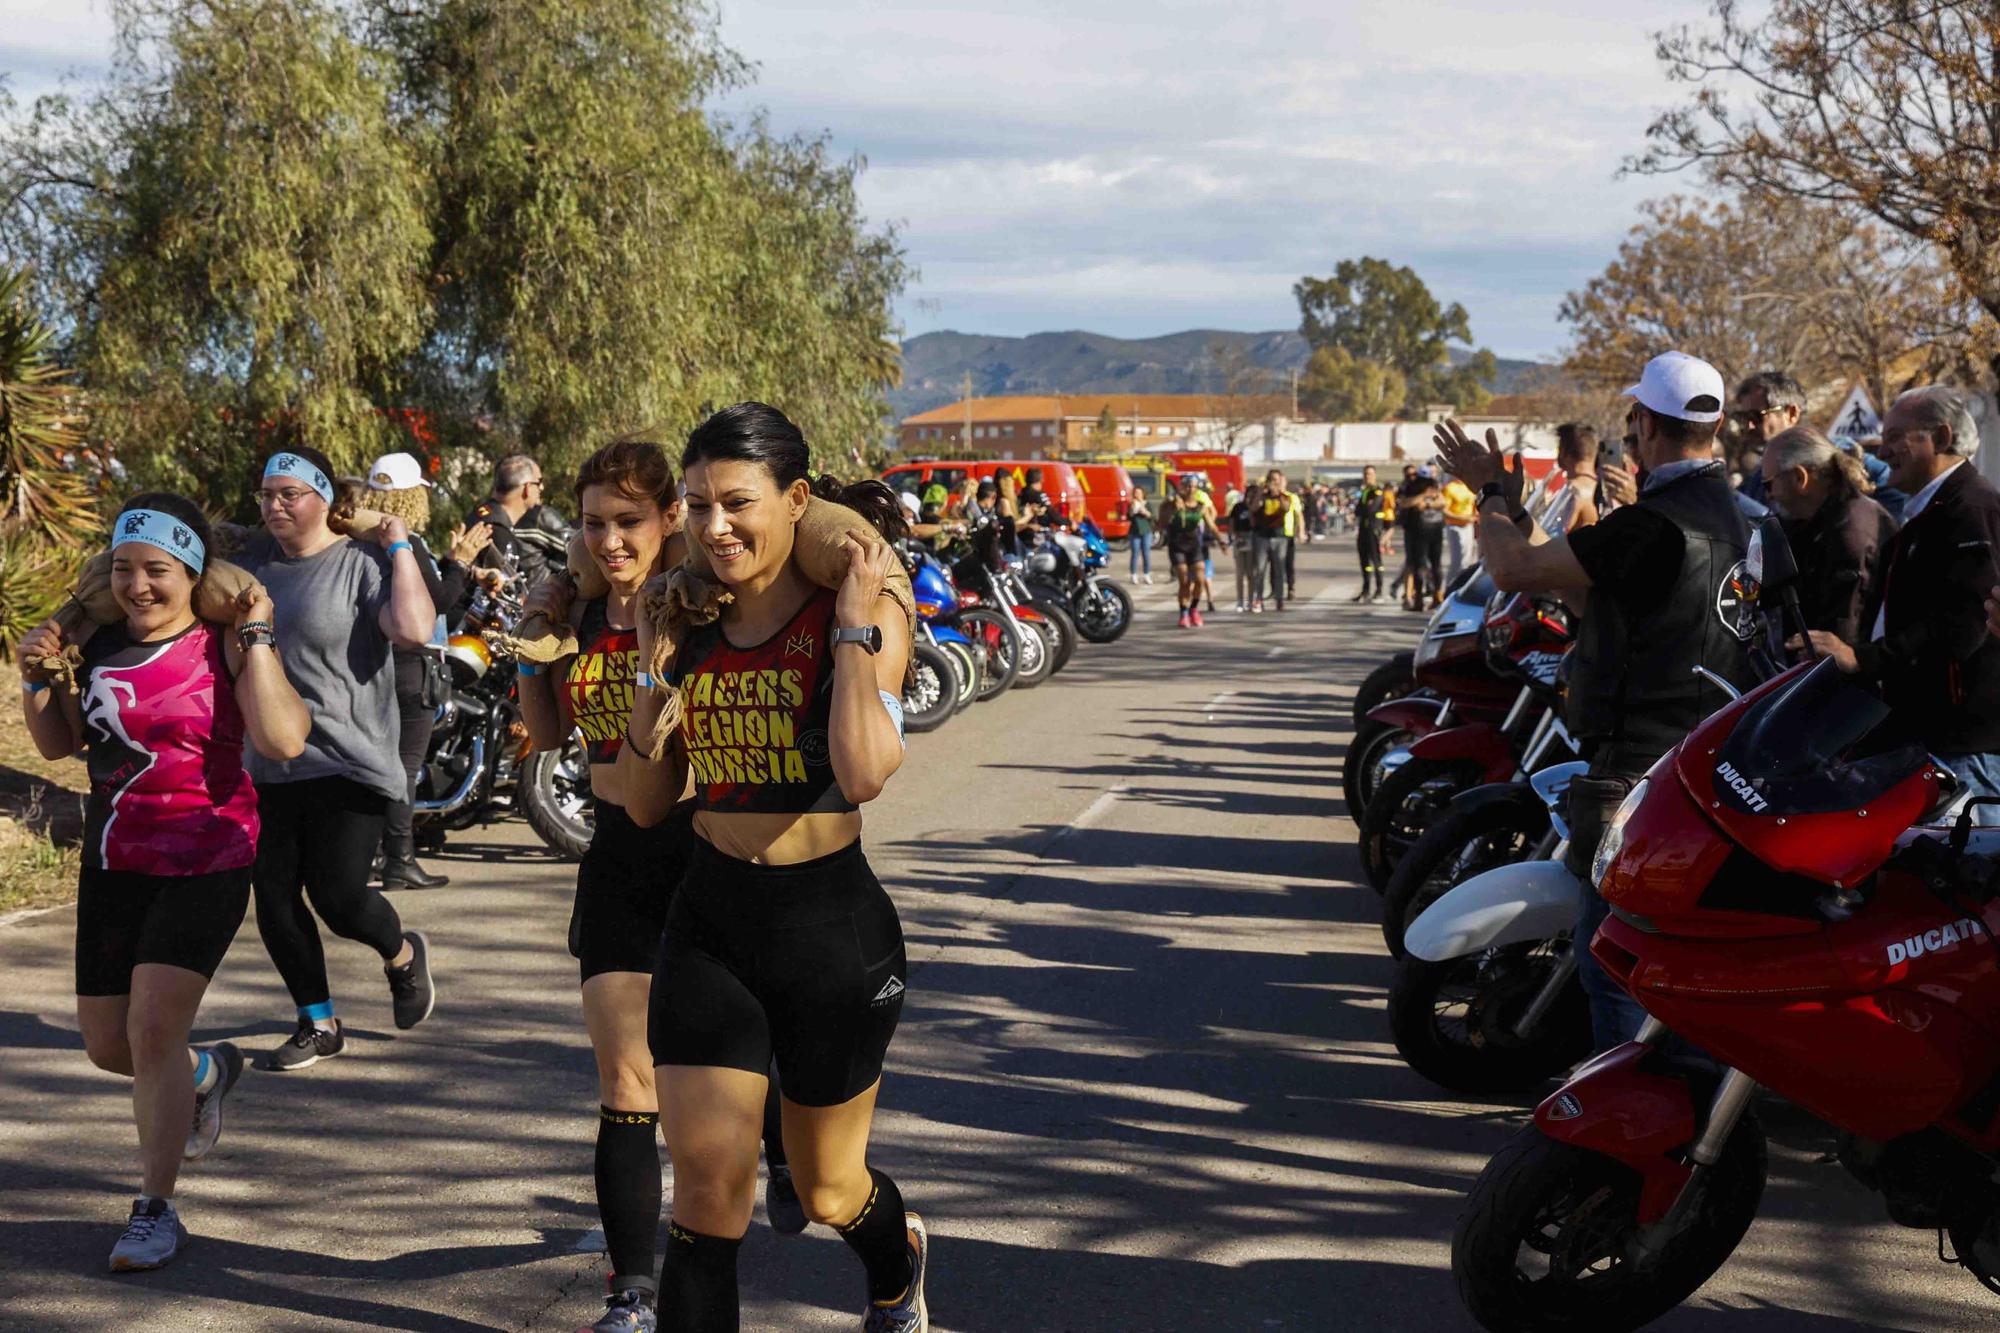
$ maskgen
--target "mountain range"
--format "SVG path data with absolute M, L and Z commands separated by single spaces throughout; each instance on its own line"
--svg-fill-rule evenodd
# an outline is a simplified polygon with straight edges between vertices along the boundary
M 1291 371 L 1305 365 L 1309 349 L 1298 331 L 1246 332 L 1198 329 L 1140 339 L 1125 339 L 1083 331 L 1048 332 L 1012 337 L 942 331 L 918 335 L 902 342 L 904 381 L 887 396 L 897 419 L 960 400 L 969 374 L 974 396 L 1063 393 L 1184 393 L 1228 391 L 1232 375 L 1240 388 L 1258 372 L 1267 372 L 1274 385 L 1288 384 Z M 1535 362 L 1501 358 L 1491 389 L 1507 394 Z M 1471 353 L 1453 348 L 1455 363 Z

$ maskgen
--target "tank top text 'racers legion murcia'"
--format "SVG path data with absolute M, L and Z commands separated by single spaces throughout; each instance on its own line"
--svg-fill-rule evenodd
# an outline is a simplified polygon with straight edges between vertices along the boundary
M 679 653 L 675 673 L 685 702 L 682 732 L 695 784 L 697 809 L 721 812 L 788 813 L 844 812 L 856 809 L 839 790 L 830 763 L 829 732 L 834 671 L 831 642 L 835 593 L 818 589 L 782 628 L 758 645 L 737 648 L 724 638 L 717 623 L 700 629 Z
M 571 659 L 562 683 L 563 699 L 572 721 L 583 737 L 590 764 L 615 763 L 625 735 L 637 671 L 637 627 L 615 628 L 608 624 L 607 599 L 595 599 L 586 604 L 578 624 L 579 650 Z

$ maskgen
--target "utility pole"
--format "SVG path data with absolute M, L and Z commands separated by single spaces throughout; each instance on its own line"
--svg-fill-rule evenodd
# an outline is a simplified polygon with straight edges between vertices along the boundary
M 1300 419 L 1299 412 L 1298 389 L 1300 372 L 1298 368 L 1294 367 L 1291 372 L 1291 416 L 1294 421 Z
M 963 395 L 965 414 L 963 445 L 969 451 L 973 441 L 972 380 L 968 370 L 963 377 Z

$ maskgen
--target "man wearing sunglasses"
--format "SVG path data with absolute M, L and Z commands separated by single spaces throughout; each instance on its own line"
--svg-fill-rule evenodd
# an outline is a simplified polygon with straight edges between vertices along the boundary
M 539 582 L 547 567 L 545 556 L 534 546 L 520 540 L 515 531 L 542 505 L 544 484 L 540 464 L 527 454 L 505 456 L 497 466 L 490 496 L 475 507 L 466 520 L 467 527 L 483 522 L 491 528 L 491 543 L 473 559 L 476 567 L 526 574 L 529 585 Z
M 1801 422 L 1806 404 L 1805 392 L 1794 378 L 1782 371 L 1768 370 L 1751 375 L 1739 385 L 1729 416 L 1737 429 L 1744 477 L 1738 491 L 1757 502 L 1768 505 L 1766 482 L 1759 465 L 1769 442 Z

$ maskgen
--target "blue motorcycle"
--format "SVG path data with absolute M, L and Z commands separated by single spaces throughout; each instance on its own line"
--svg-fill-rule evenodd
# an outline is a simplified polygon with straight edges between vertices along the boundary
M 1010 685 L 1018 668 L 1018 642 L 1013 627 L 991 610 L 961 607 L 957 587 L 945 566 L 927 550 L 912 544 L 904 547 L 905 562 L 911 576 L 917 614 L 916 639 L 913 645 L 912 679 L 904 694 L 906 728 L 911 731 L 930 731 L 973 702 L 992 698 Z

